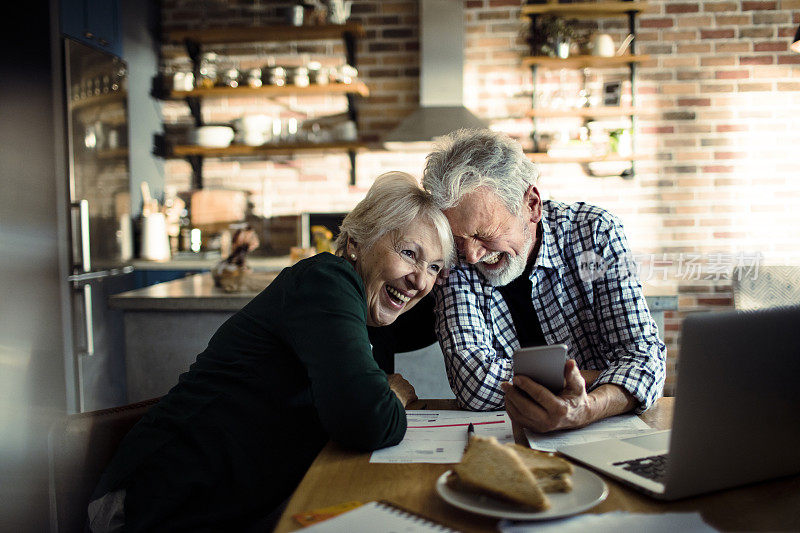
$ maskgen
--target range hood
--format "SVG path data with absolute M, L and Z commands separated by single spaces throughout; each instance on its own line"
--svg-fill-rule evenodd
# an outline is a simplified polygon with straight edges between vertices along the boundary
M 463 0 L 420 0 L 420 107 L 406 118 L 393 130 L 383 138 L 383 145 L 390 150 L 427 150 L 436 138 L 461 128 L 488 128 L 487 124 L 463 107 L 463 58 L 464 43 Z

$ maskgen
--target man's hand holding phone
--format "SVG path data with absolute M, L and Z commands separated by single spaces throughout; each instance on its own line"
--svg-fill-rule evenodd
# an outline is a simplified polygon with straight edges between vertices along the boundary
M 512 420 L 536 432 L 544 432 L 585 426 L 594 420 L 590 410 L 590 398 L 586 391 L 586 383 L 574 360 L 566 360 L 566 345 L 553 345 L 549 346 L 523 349 L 515 353 L 513 366 L 515 375 L 512 383 L 508 382 L 502 383 L 507 411 Z

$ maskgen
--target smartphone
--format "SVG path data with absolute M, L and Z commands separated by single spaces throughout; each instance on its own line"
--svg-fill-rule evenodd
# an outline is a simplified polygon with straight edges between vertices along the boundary
M 568 347 L 564 344 L 545 345 L 518 349 L 513 356 L 513 366 L 514 374 L 525 375 L 544 386 L 555 394 L 559 394 L 565 386 L 564 369 L 566 364 Z

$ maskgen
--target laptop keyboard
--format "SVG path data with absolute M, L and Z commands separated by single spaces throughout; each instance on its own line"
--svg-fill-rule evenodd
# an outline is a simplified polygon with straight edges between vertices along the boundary
M 652 480 L 656 482 L 663 483 L 666 472 L 666 463 L 667 455 L 664 454 L 613 463 L 613 465 L 622 467 L 623 469 L 645 478 Z

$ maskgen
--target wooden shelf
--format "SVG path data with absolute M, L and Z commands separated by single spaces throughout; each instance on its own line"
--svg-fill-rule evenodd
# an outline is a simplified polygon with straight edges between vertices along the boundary
M 369 90 L 365 83 L 357 81 L 349 84 L 337 83 L 331 83 L 323 85 L 313 84 L 303 87 L 291 85 L 280 86 L 268 85 L 257 87 L 244 86 L 235 88 L 226 87 L 199 88 L 189 91 L 171 91 L 167 98 L 177 100 L 189 97 L 218 97 L 241 96 L 257 96 L 274 97 L 295 95 L 302 96 L 333 94 L 357 94 L 365 97 L 369 95 Z
M 593 107 L 557 110 L 551 109 L 533 109 L 526 112 L 526 117 L 547 118 L 572 117 L 594 118 L 632 116 L 636 114 L 637 109 L 629 106 L 622 106 L 610 107 Z
M 181 44 L 188 40 L 201 44 L 220 44 L 266 42 L 304 41 L 342 38 L 347 34 L 351 34 L 357 37 L 363 37 L 365 33 L 363 28 L 359 23 L 349 22 L 341 25 L 296 26 L 282 25 L 251 27 L 214 27 L 198 29 L 178 30 L 171 30 L 164 33 L 163 41 L 168 43 Z
M 580 2 L 564 4 L 565 3 L 550 2 L 543 4 L 534 4 L 522 5 L 521 12 L 522 16 L 535 15 L 548 15 L 577 18 L 588 17 L 590 18 L 608 16 L 620 16 L 625 15 L 630 12 L 639 13 L 646 7 L 647 3 L 642 1 L 599 1 L 597 2 Z
M 77 100 L 69 102 L 69 110 L 74 111 L 86 108 L 106 106 L 111 103 L 115 103 L 124 102 L 127 97 L 127 91 L 116 91 L 111 93 L 90 96 Z
M 366 143 L 355 141 L 350 142 L 342 141 L 343 142 L 320 143 L 289 143 L 257 146 L 233 145 L 224 148 L 206 147 L 191 145 L 173 145 L 167 157 L 178 158 L 191 156 L 222 157 L 262 156 L 277 155 L 285 155 L 305 152 L 309 153 L 329 151 L 344 151 L 357 150 L 367 147 Z
M 563 156 L 553 157 L 545 153 L 525 152 L 528 159 L 537 163 L 587 163 L 603 161 L 633 161 L 639 159 L 636 155 L 622 157 L 616 154 L 609 154 L 605 156 Z
M 536 65 L 545 68 L 555 69 L 556 68 L 605 68 L 618 67 L 634 63 L 645 61 L 650 59 L 650 55 L 623 55 L 621 56 L 602 57 L 600 56 L 575 56 L 564 59 L 555 57 L 543 56 L 527 56 L 522 58 L 523 65 L 529 66 Z
M 96 158 L 103 160 L 108 160 L 119 159 L 128 157 L 129 153 L 128 148 L 116 148 L 114 149 L 106 149 L 100 150 L 96 152 Z

